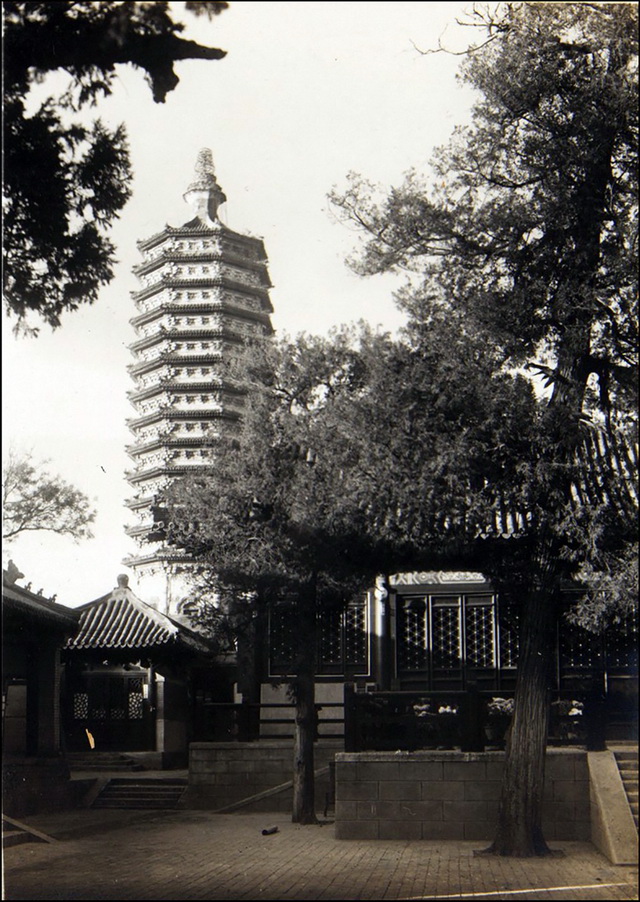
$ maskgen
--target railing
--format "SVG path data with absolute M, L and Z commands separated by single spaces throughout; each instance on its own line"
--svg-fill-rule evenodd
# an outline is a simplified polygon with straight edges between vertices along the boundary
M 194 738 L 198 741 L 228 741 L 249 742 L 261 739 L 285 739 L 293 736 L 295 725 L 295 706 L 290 703 L 221 703 L 204 702 L 196 706 L 194 729 Z M 343 708 L 342 703 L 329 703 L 315 704 L 315 739 L 328 738 L 342 738 Z M 339 732 L 323 732 L 322 727 L 331 724 L 339 725 Z M 327 716 L 326 709 L 336 709 L 337 717 Z M 321 711 L 325 712 L 323 717 L 319 716 Z
M 345 751 L 443 749 L 459 748 L 463 751 L 479 751 L 504 748 L 511 719 L 510 709 L 514 692 L 503 692 L 498 698 L 494 691 L 476 689 L 473 685 L 465 691 L 441 691 L 355 692 L 348 684 L 345 688 Z M 603 698 L 592 696 L 583 700 L 556 693 L 552 695 L 549 724 L 549 744 L 585 744 L 592 749 L 604 748 L 605 717 Z
M 452 690 L 417 692 L 413 691 L 356 693 L 348 684 L 345 688 L 345 751 L 384 750 L 414 750 L 426 748 L 461 748 L 467 751 L 483 750 L 484 745 L 478 693 L 473 691 L 456 691 Z
M 202 702 L 196 705 L 194 720 L 193 738 L 197 741 L 237 741 L 242 742 L 253 741 L 259 737 L 260 705 L 243 703 L 243 704 L 213 702 Z
M 351 684 L 346 684 L 344 700 L 344 738 L 346 751 L 442 749 L 459 748 L 464 751 L 479 751 L 504 748 L 511 717 L 509 712 L 514 692 L 502 692 L 499 698 L 494 690 L 479 690 L 472 685 L 465 690 L 444 690 L 381 692 L 355 692 Z M 286 703 L 206 703 L 197 706 L 194 739 L 201 741 L 256 741 L 261 738 L 291 738 L 294 729 L 295 707 Z M 578 697 L 554 693 L 550 710 L 549 744 L 585 744 L 592 749 L 604 748 L 606 714 L 604 697 L 595 695 Z M 324 703 L 316 705 L 315 738 L 340 738 L 342 731 L 323 734 L 322 725 L 342 725 L 342 703 Z M 320 716 L 321 710 L 335 708 L 336 717 Z

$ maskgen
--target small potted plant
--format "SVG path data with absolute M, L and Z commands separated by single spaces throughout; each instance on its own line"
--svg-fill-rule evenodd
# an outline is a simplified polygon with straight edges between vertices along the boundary
M 581 701 L 577 700 L 560 699 L 552 702 L 551 708 L 550 732 L 553 737 L 566 742 L 578 741 L 584 739 L 584 729 L 583 725 L 584 705 Z
M 503 748 L 505 743 L 507 731 L 510 725 L 514 709 L 514 701 L 512 698 L 492 697 L 487 705 L 487 721 L 485 727 L 485 733 L 488 741 L 492 744 L 496 744 Z
M 458 739 L 458 711 L 457 707 L 449 705 L 445 705 L 438 708 L 437 724 L 439 747 L 446 749 L 454 748 Z
M 436 713 L 432 711 L 430 702 L 426 700 L 422 700 L 418 703 L 412 705 L 413 712 L 417 720 L 416 739 L 417 748 L 435 748 L 437 743 L 437 728 L 435 722 Z

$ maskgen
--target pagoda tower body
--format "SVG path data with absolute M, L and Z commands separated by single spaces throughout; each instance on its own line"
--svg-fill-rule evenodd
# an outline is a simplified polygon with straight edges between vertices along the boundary
M 136 415 L 127 422 L 135 440 L 127 449 L 135 467 L 126 476 L 135 493 L 127 503 L 136 521 L 125 530 L 138 543 L 138 551 L 123 562 L 135 572 L 139 593 L 164 613 L 177 614 L 188 590 L 186 574 L 191 565 L 185 554 L 163 543 L 158 526 L 158 498 L 172 480 L 207 468 L 215 451 L 215 441 L 222 431 L 238 425 L 242 404 L 242 394 L 222 378 L 222 366 L 231 354 L 235 354 L 246 338 L 272 334 L 267 257 L 262 240 L 232 231 L 218 220 L 218 207 L 227 199 L 216 181 L 211 152 L 203 149 L 198 156 L 195 178 L 183 196 L 194 209 L 195 216 L 179 228 L 170 227 L 138 244 L 144 260 L 133 269 L 142 287 L 131 295 L 139 312 L 131 321 L 137 337 L 130 347 L 134 360 L 128 368 L 136 387 L 128 394 Z

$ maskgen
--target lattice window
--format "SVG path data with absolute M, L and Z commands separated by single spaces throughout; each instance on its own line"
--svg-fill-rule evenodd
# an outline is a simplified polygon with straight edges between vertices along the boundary
M 491 668 L 495 667 L 494 642 L 494 614 L 492 604 L 471 603 L 468 599 L 466 607 L 465 618 L 466 642 L 466 660 L 468 665 L 479 668 Z
M 503 668 L 513 668 L 517 667 L 519 651 L 519 613 L 515 607 L 510 606 L 501 610 L 500 615 L 500 666 Z
M 608 669 L 615 668 L 634 674 L 638 673 L 638 628 L 637 619 L 633 616 L 629 616 L 623 623 L 609 629 L 605 635 Z
M 76 720 L 83 720 L 87 719 L 89 711 L 89 700 L 88 693 L 84 692 L 80 693 L 74 693 L 73 698 L 73 718 Z
M 437 602 L 433 604 L 432 617 L 433 667 L 439 669 L 452 669 L 459 668 L 461 664 L 460 657 L 460 616 L 458 599 L 453 603 L 447 603 Z
M 364 600 L 360 603 L 348 605 L 344 613 L 344 632 L 345 660 L 348 665 L 365 664 L 367 655 L 366 608 Z
M 269 631 L 270 647 L 270 657 L 272 665 L 279 667 L 289 667 L 293 662 L 295 644 L 294 619 L 290 610 L 285 609 L 273 608 L 270 613 L 270 627 Z
M 134 692 L 130 691 L 128 697 L 128 716 L 129 720 L 138 720 L 143 719 L 144 706 L 143 705 L 143 696 L 142 692 Z M 121 715 L 124 717 L 124 710 Z
M 560 644 L 561 668 L 576 669 L 590 669 L 596 665 L 600 656 L 600 643 L 594 635 L 582 629 L 563 623 L 561 627 Z
M 338 664 L 342 663 L 342 616 L 340 611 L 324 611 L 319 619 L 320 643 L 320 661 L 324 664 Z
M 103 721 L 107 719 L 107 711 L 106 707 L 102 706 L 97 706 L 90 709 L 90 716 L 92 720 L 99 721 Z
M 412 599 L 404 599 L 401 603 L 399 611 L 398 652 L 398 662 L 401 670 L 427 670 L 427 636 L 426 613 L 426 600 L 422 598 L 414 598 Z

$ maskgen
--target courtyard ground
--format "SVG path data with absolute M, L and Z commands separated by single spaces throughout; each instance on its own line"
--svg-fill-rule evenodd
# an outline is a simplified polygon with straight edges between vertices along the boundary
M 59 814 L 28 817 L 23 821 L 58 840 L 18 845 L 4 850 L 4 898 L 8 900 L 415 900 L 427 899 L 556 900 L 638 900 L 637 868 L 612 866 L 590 843 L 569 842 L 551 844 L 565 854 L 541 859 L 507 859 L 473 855 L 484 844 L 476 842 L 377 841 L 336 841 L 332 821 L 305 827 L 292 824 L 288 815 L 216 814 L 204 811 L 161 811 L 75 810 Z M 263 836 L 262 830 L 276 826 L 279 830 Z

